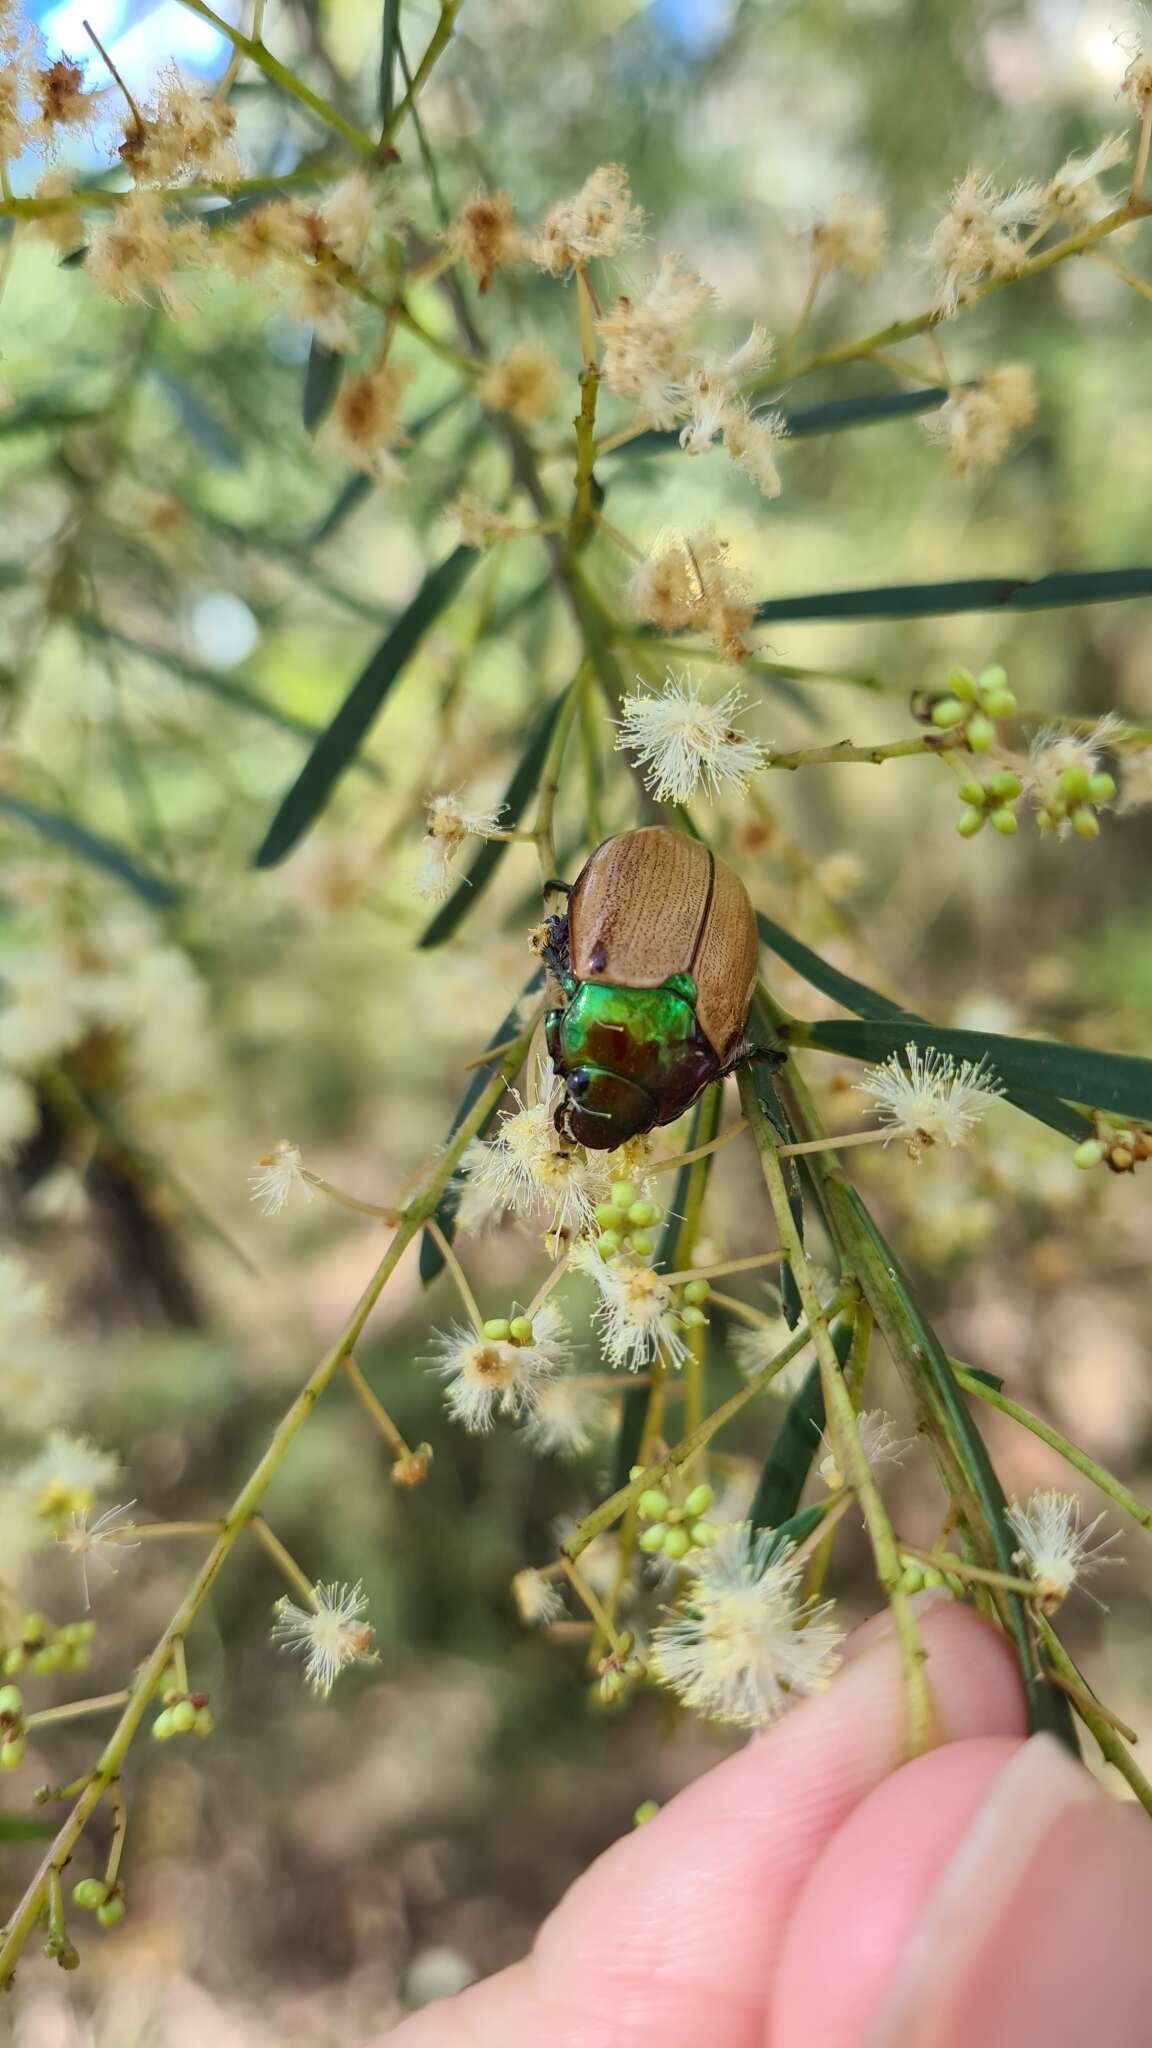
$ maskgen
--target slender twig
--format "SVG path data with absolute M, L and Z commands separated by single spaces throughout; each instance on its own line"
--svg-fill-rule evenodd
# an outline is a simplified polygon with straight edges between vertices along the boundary
M 24 1715 L 24 1725 L 28 1727 L 64 1722 L 111 1710 L 126 1703 L 130 1696 L 126 1689 L 104 1695 L 67 1703 Z
M 397 1460 L 410 1457 L 412 1453 L 403 1436 L 381 1403 L 352 1356 L 348 1355 L 342 1360 L 342 1370 L 382 1437 Z
M 275 1534 L 261 1513 L 250 1518 L 252 1531 L 295 1592 L 299 1593 L 309 1609 L 314 1610 L 318 1606 L 314 1583 Z
M 998 1410 L 1027 1429 L 1044 1442 L 1110 1498 L 1145 1529 L 1152 1530 L 1152 1506 L 1145 1504 L 1107 1470 L 1034 1413 L 1012 1400 L 957 1360 L 950 1359 L 956 1378 L 965 1391 Z
M 1036 1615 L 1036 1626 L 1043 1642 L 1053 1671 L 1065 1684 L 1082 1720 L 1093 1736 L 1102 1754 L 1122 1775 L 1146 1811 L 1152 1816 L 1152 1785 L 1131 1756 L 1112 1722 L 1083 1686 L 1081 1675 L 1052 1627 L 1042 1615 Z
M 112 1827 L 104 1876 L 105 1882 L 110 1889 L 116 1885 L 126 1836 L 127 1818 L 127 1809 L 117 1780 L 111 1780 L 107 1787 L 106 1795 L 112 1814 Z
M 644 1168 L 644 1177 L 648 1177 L 687 1165 L 714 1153 L 741 1135 L 747 1128 L 746 1120 L 741 1116 L 722 1133 L 705 1144 L 699 1145 L 687 1151 L 654 1161 Z
M 268 79 L 294 98 L 327 126 L 364 154 L 376 158 L 381 154 L 374 139 L 345 118 L 333 105 L 312 90 L 268 50 L 261 40 L 243 33 L 202 0 L 178 0 L 187 10 L 209 23 L 243 56 L 247 56 Z
M 452 1277 L 470 1319 L 477 1334 L 482 1334 L 484 1320 L 481 1315 L 477 1301 L 451 1242 L 434 1216 L 429 1218 L 426 1227 L 437 1247 Z
M 785 1255 L 782 1250 L 777 1249 L 768 1253 L 751 1255 L 699 1267 L 687 1267 L 663 1276 L 669 1284 L 679 1284 L 695 1280 L 709 1280 L 740 1272 L 757 1270 L 769 1265 L 779 1264 Z

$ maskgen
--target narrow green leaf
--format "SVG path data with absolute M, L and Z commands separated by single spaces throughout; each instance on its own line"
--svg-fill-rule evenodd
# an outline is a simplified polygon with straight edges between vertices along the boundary
M 897 619 L 1007 610 L 1016 611 L 1079 606 L 1152 595 L 1152 568 L 1140 566 L 1122 569 L 1052 575 L 1037 579 L 994 577 L 834 592 L 770 600 L 757 606 L 755 615 L 758 622 L 839 619 Z
M 427 575 L 413 599 L 381 642 L 312 750 L 302 770 L 285 795 L 253 860 L 256 868 L 275 866 L 288 855 L 323 809 L 335 785 L 349 768 L 394 684 L 430 627 L 454 596 L 477 557 L 475 551 L 459 546 Z
M 924 1050 L 931 1047 L 959 1061 L 986 1058 L 1003 1084 L 1029 1093 L 1085 1105 L 1122 1116 L 1152 1121 L 1152 1060 L 1052 1042 L 936 1026 L 917 1019 L 901 1018 L 894 1021 L 828 1022 L 805 1027 L 812 1045 L 869 1062 L 900 1054 L 909 1042 Z
M 45 399 L 40 399 L 0 412 L 0 439 L 28 432 L 54 432 L 99 421 L 107 417 L 106 412 L 96 407 L 70 407 Z
M 767 1559 L 770 1563 L 788 1546 L 797 1547 L 817 1529 L 827 1513 L 827 1505 L 817 1504 L 796 1513 L 773 1529 L 774 1540 L 768 1548 Z
M 302 417 L 305 428 L 311 433 L 324 421 L 335 401 L 344 374 L 346 358 L 343 353 L 330 348 L 313 334 L 305 371 L 302 393 Z
M 49 1818 L 33 1815 L 0 1814 L 0 1840 L 15 1841 L 51 1840 L 56 1831 L 57 1823 Z
M 939 409 L 947 400 L 949 393 L 942 387 L 929 387 L 919 391 L 869 394 L 796 409 L 777 408 L 785 422 L 788 439 L 794 439 L 815 436 L 927 413 Z M 647 430 L 614 450 L 608 450 L 604 459 L 640 454 L 646 456 L 668 452 L 679 447 L 679 429 Z
M 378 95 L 378 107 L 381 121 L 386 129 L 393 110 L 394 98 L 395 63 L 399 39 L 400 15 L 400 0 L 384 0 Z
M 244 456 L 230 433 L 201 400 L 184 382 L 165 369 L 152 364 L 147 374 L 173 407 L 190 437 L 208 459 L 220 466 L 238 470 L 244 467 Z
M 6 794 L 0 796 L 0 813 L 21 822 L 83 860 L 122 881 L 144 901 L 155 908 L 171 908 L 181 900 L 181 891 L 166 879 L 141 865 L 126 849 L 94 832 L 66 814 L 47 810 L 27 800 Z
M 762 1470 L 748 1516 L 756 1527 L 780 1527 L 797 1513 L 826 1420 L 819 1366 L 815 1363 L 790 1401 Z M 852 1341 L 852 1323 L 842 1320 L 833 1325 L 832 1340 L 841 1368 L 847 1359 Z
M 861 1018 L 892 1022 L 895 1030 L 902 1019 L 917 1027 L 933 1030 L 918 1014 L 903 1008 L 833 966 L 762 913 L 756 913 L 761 941 L 817 988 Z M 1016 1088 L 1008 1088 L 1005 1099 L 1021 1111 L 1072 1138 L 1081 1139 L 1089 1132 L 1088 1120 L 1056 1100 Z M 903 1042 L 911 1035 L 904 1033 Z
M 526 983 L 516 1002 L 490 1036 L 486 1050 L 502 1046 L 517 1033 L 520 1007 L 523 1002 L 540 991 L 544 983 L 544 969 L 537 969 Z M 476 1069 L 452 1119 L 447 1136 L 449 1141 L 471 1112 L 490 1079 L 493 1061 Z M 456 1184 L 448 1183 L 435 1211 L 435 1220 L 450 1243 L 455 1235 L 455 1221 L 461 1192 Z M 444 1258 L 434 1239 L 426 1230 L 421 1237 L 419 1271 L 422 1283 L 427 1286 L 444 1268 Z M 483 1137 L 501 1112 L 502 1105 L 497 1102 L 477 1132 L 477 1137 Z
M 431 949 L 449 939 L 474 907 L 509 849 L 509 841 L 483 840 L 466 872 L 452 894 L 429 923 L 418 942 L 419 949 Z M 533 729 L 526 748 L 503 794 L 500 826 L 510 829 L 517 827 L 527 803 L 538 785 L 552 731 L 564 700 L 564 692 L 545 708 Z

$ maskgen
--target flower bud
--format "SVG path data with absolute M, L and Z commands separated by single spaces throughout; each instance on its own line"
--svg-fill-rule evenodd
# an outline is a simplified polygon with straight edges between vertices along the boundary
M 651 1233 L 644 1231 L 634 1231 L 630 1234 L 629 1241 L 632 1252 L 639 1258 L 648 1257 L 653 1251 L 655 1247 L 655 1240 Z
M 1013 692 L 1007 689 L 999 689 L 981 693 L 981 700 L 984 710 L 992 719 L 1002 719 L 1010 716 L 1018 709 L 1018 701 Z
M 594 1211 L 595 1220 L 602 1230 L 619 1231 L 625 1222 L 625 1212 L 614 1203 L 606 1202 L 596 1205 Z
M 125 1916 L 126 1908 L 123 1896 L 114 1893 L 106 1902 L 97 1909 L 96 1917 L 99 1925 L 107 1929 L 116 1926 Z
M 683 1295 L 684 1302 L 692 1306 L 700 1306 L 710 1298 L 711 1292 L 711 1287 L 709 1282 L 703 1279 L 690 1281 L 684 1286 Z
M 679 1561 L 688 1553 L 692 1546 L 689 1532 L 681 1526 L 667 1529 L 663 1543 L 664 1555 L 673 1561 Z
M 954 667 L 949 673 L 947 680 L 948 687 L 955 697 L 967 704 L 974 704 L 976 700 L 977 684 L 970 671 L 962 667 Z
M 1090 773 L 1082 763 L 1075 762 L 1067 765 L 1059 773 L 1059 783 L 1062 794 L 1074 802 L 1084 801 L 1088 796 L 1090 788 Z
M 1015 811 L 1007 806 L 998 806 L 989 813 L 989 822 L 993 829 L 1002 836 L 1013 836 L 1019 831 L 1019 821 Z
M 1012 770 L 1001 770 L 990 777 L 987 785 L 989 793 L 1000 803 L 1014 801 L 1021 793 L 1022 785 L 1018 776 Z
M 654 1554 L 662 1549 L 667 1531 L 663 1522 L 655 1522 L 644 1528 L 637 1539 L 640 1550 L 646 1554 Z
M 642 1518 L 649 1521 L 662 1520 L 668 1512 L 670 1504 L 667 1496 L 660 1488 L 649 1488 L 641 1494 L 637 1503 L 638 1511 Z
M 655 1800 L 649 1799 L 644 1801 L 636 1808 L 633 1818 L 634 1826 L 639 1827 L 654 1818 L 660 1812 L 660 1804 Z
M 1088 1139 L 1077 1146 L 1073 1154 L 1073 1161 L 1076 1167 L 1086 1171 L 1099 1165 L 1106 1156 L 1107 1147 L 1098 1139 Z
M 1094 803 L 1107 803 L 1116 795 L 1116 784 L 1114 778 L 1104 770 L 1089 776 L 1088 795 Z
M 1086 841 L 1094 840 L 1099 837 L 1100 831 L 1099 821 L 1095 813 L 1087 806 L 1079 805 L 1070 814 L 1070 823 L 1073 831 L 1077 836 Z
M 204 1706 L 196 1709 L 193 1727 L 193 1732 L 199 1737 L 206 1738 L 214 1732 L 215 1722 L 210 1708 Z
M 963 723 L 966 716 L 966 706 L 955 697 L 945 697 L 936 701 L 932 708 L 931 722 L 937 729 L 951 729 Z
M 9 1717 L 14 1718 L 19 1716 L 23 1703 L 22 1693 L 16 1685 L 8 1684 L 0 1687 L 0 1717 Z
M 195 1725 L 196 1709 L 186 1697 L 169 1710 L 173 1733 L 184 1734 L 192 1732 Z
M 26 1748 L 26 1736 L 22 1733 L 11 1736 L 0 1744 L 0 1768 L 9 1769 L 18 1767 L 23 1760 Z
M 626 1213 L 637 1199 L 636 1188 L 629 1181 L 616 1181 L 611 1188 L 611 1203 Z
M 618 1233 L 614 1231 L 603 1231 L 597 1241 L 597 1249 L 602 1259 L 607 1260 L 617 1255 L 621 1248 L 622 1241 Z
M 108 1896 L 108 1887 L 104 1880 L 93 1877 L 79 1880 L 73 1887 L 71 1896 L 74 1904 L 81 1909 L 94 1911 L 104 1903 Z
M 153 1738 L 158 1741 L 165 1741 L 171 1738 L 176 1732 L 172 1718 L 174 1708 L 164 1708 L 153 1723 L 151 1731 Z
M 522 1315 L 512 1319 L 509 1326 L 509 1334 L 511 1342 L 518 1347 L 527 1347 L 533 1343 L 535 1334 L 532 1322 L 527 1316 Z
M 956 830 L 963 837 L 967 839 L 976 836 L 983 827 L 985 820 L 983 812 L 972 809 L 965 809 L 957 823 Z
M 508 1342 L 510 1333 L 510 1323 L 507 1319 L 499 1318 L 491 1318 L 484 1322 L 482 1332 L 484 1337 L 493 1342 Z
M 708 1317 L 702 1309 L 689 1305 L 681 1309 L 680 1316 L 681 1322 L 685 1328 L 706 1328 L 708 1324 Z
M 983 807 L 992 785 L 986 786 L 974 778 L 968 778 L 959 784 L 957 793 L 960 799 L 966 804 L 978 809 Z
M 706 1484 L 699 1484 L 690 1491 L 684 1502 L 685 1513 L 692 1518 L 703 1515 L 712 1504 L 714 1496 L 712 1488 Z
M 997 738 L 992 720 L 982 713 L 978 712 L 967 719 L 966 732 L 966 739 L 968 747 L 973 753 L 980 754 L 988 752 Z
M 694 1547 L 710 1547 L 716 1542 L 718 1532 L 716 1526 L 701 1519 L 693 1524 L 690 1531 L 691 1539 Z

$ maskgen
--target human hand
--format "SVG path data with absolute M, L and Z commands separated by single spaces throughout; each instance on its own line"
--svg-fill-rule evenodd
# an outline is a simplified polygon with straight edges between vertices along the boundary
M 1027 1739 L 1022 1695 L 1010 1649 L 971 1609 L 936 1600 L 918 1609 L 943 1746 L 900 1766 L 904 1708 L 900 1660 L 886 1615 L 867 1624 L 847 1643 L 845 1667 L 830 1687 L 681 1793 L 651 1821 L 612 1846 L 566 1894 L 524 1961 L 403 2023 L 389 2038 L 399 2048 L 1087 2048 L 1147 2048 L 1152 2038 L 1152 1831 L 1139 1811 L 1112 1802 L 1048 1735 Z

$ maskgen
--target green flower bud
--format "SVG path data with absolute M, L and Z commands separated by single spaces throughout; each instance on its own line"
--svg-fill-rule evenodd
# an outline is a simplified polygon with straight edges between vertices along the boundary
M 65 1664 L 67 1655 L 66 1646 L 54 1641 L 35 1652 L 29 1660 L 31 1670 L 38 1674 L 48 1674 L 60 1669 Z
M 665 1523 L 670 1526 L 677 1526 L 683 1523 L 686 1518 L 682 1507 L 670 1507 L 665 1516 Z
M 1060 770 L 1059 785 L 1062 793 L 1074 803 L 1088 799 L 1090 787 L 1090 775 L 1088 769 L 1081 763 L 1071 763 Z
M 658 1225 L 663 1221 L 666 1213 L 663 1207 L 659 1203 L 651 1202 L 650 1205 L 652 1212 L 651 1221 L 653 1225 Z
M 692 1547 L 689 1532 L 681 1526 L 667 1529 L 662 1546 L 665 1556 L 674 1561 L 682 1559 Z
M 1014 693 L 1007 689 L 998 689 L 981 693 L 981 701 L 985 712 L 993 719 L 1000 719 L 1012 716 L 1018 708 L 1018 701 Z
M 1105 1157 L 1108 1147 L 1098 1139 L 1088 1139 L 1077 1146 L 1073 1154 L 1074 1165 L 1083 1170 L 1089 1170 L 1099 1165 Z
M 643 1802 L 636 1808 L 633 1818 L 633 1822 L 636 1827 L 640 1827 L 655 1817 L 660 1812 L 660 1803 L 652 1799 Z
M 953 695 L 967 704 L 975 704 L 977 692 L 977 684 L 970 671 L 962 667 L 955 667 L 948 673 L 947 684 Z
M 23 1666 L 26 1660 L 26 1655 L 22 1645 L 16 1645 L 6 1653 L 3 1662 L 3 1669 L 6 1675 L 19 1671 Z
M 1007 806 L 1001 806 L 992 810 L 989 815 L 989 822 L 993 829 L 1002 836 L 1013 836 L 1019 831 L 1019 821 L 1015 811 Z
M 693 1518 L 703 1515 L 711 1505 L 714 1497 L 713 1490 L 708 1484 L 699 1484 L 690 1491 L 685 1500 L 684 1507 L 686 1514 Z
M 26 1736 L 22 1733 L 11 1736 L 0 1745 L 0 1768 L 9 1769 L 16 1768 L 22 1762 L 26 1748 Z
M 1070 813 L 1070 821 L 1073 832 L 1084 841 L 1091 841 L 1099 837 L 1100 831 L 1099 821 L 1095 813 L 1085 806 L 1079 806 Z
M 511 1342 L 518 1347 L 528 1347 L 534 1342 L 534 1330 L 532 1322 L 528 1317 L 521 1315 L 512 1319 L 509 1326 L 509 1334 Z
M 964 722 L 966 715 L 966 706 L 955 697 L 945 697 L 940 699 L 932 706 L 931 722 L 937 729 L 951 729 Z
M 1018 776 L 1010 770 L 1002 770 L 990 777 L 987 786 L 990 794 L 999 802 L 1012 802 L 1021 795 L 1022 785 Z
M 655 1240 L 652 1234 L 646 1231 L 634 1231 L 630 1234 L 629 1241 L 632 1252 L 638 1257 L 643 1258 L 648 1257 L 653 1251 L 655 1247 Z
M 1035 819 L 1037 826 L 1041 833 L 1045 833 L 1051 830 L 1055 821 L 1052 811 L 1047 806 L 1041 806 L 1036 810 Z
M 923 1568 L 914 1560 L 908 1559 L 903 1562 L 900 1582 L 902 1590 L 909 1594 L 922 1590 L 924 1582 Z
M 973 837 L 981 831 L 985 821 L 983 812 L 972 809 L 965 809 L 957 823 L 956 829 L 960 836 L 968 839 Z
M 214 1717 L 209 1707 L 205 1706 L 196 1709 L 193 1731 L 198 1737 L 206 1738 L 214 1732 L 215 1726 Z
M 991 786 L 987 787 L 975 778 L 968 778 L 959 784 L 957 793 L 960 799 L 966 804 L 978 809 L 983 807 Z
M 78 1952 L 70 1940 L 64 1937 L 52 1944 L 46 1945 L 45 1953 L 51 1953 L 60 1968 L 67 1971 L 78 1970 L 80 1960 Z
M 500 1318 L 492 1318 L 484 1322 L 482 1333 L 485 1338 L 493 1342 L 506 1342 L 510 1340 L 511 1325 L 508 1319 Z
M 179 1734 L 191 1733 L 195 1724 L 196 1710 L 191 1701 L 185 1698 L 169 1710 L 173 1732 Z
M 668 1512 L 670 1503 L 667 1495 L 660 1488 L 649 1488 L 641 1494 L 637 1503 L 638 1512 L 643 1519 L 648 1521 L 663 1520 Z
M 636 1201 L 631 1204 L 627 1213 L 628 1224 L 644 1229 L 652 1223 L 654 1214 L 651 1202 L 642 1199 Z
M 601 1701 L 606 1704 L 612 1704 L 618 1699 L 623 1689 L 624 1682 L 620 1673 L 615 1670 L 607 1670 L 601 1677 L 599 1683 L 599 1692 Z
M 603 1231 L 597 1241 L 597 1249 L 602 1259 L 607 1260 L 617 1255 L 621 1248 L 622 1239 L 616 1231 Z
M 922 1568 L 922 1584 L 924 1589 L 936 1589 L 942 1586 L 944 1582 L 944 1575 L 938 1568 L 927 1566 Z
M 99 1925 L 107 1929 L 118 1925 L 125 1915 L 126 1910 L 125 1901 L 121 1895 L 113 1894 L 97 1911 L 96 1917 Z
M 637 1539 L 639 1549 L 646 1554 L 654 1554 L 662 1549 L 667 1531 L 663 1522 L 655 1522 L 644 1528 Z
M 74 1904 L 81 1909 L 94 1911 L 104 1903 L 108 1896 L 108 1887 L 104 1880 L 94 1877 L 81 1880 L 74 1885 L 71 1896 Z
M 977 688 L 981 691 L 995 690 L 1005 687 L 1007 683 L 1007 673 L 1003 666 L 993 663 L 982 670 L 977 680 Z
M 995 728 L 991 720 L 979 711 L 968 719 L 966 727 L 966 738 L 968 747 L 973 753 L 980 754 L 988 752 L 996 740 Z
M 702 1520 L 693 1524 L 690 1531 L 692 1542 L 695 1547 L 711 1547 L 717 1539 L 718 1532 L 716 1526 L 706 1521 Z
M 1107 803 L 1116 795 L 1116 784 L 1114 778 L 1104 770 L 1092 775 L 1089 779 L 1088 794 L 1092 801 L 1098 803 Z
M 611 1188 L 611 1202 L 625 1213 L 629 1210 L 637 1199 L 636 1190 L 632 1183 L 625 1181 L 616 1181 Z
M 602 1230 L 619 1231 L 625 1222 L 625 1212 L 614 1203 L 606 1202 L 596 1205 L 594 1212 L 595 1220 Z
M 158 1741 L 164 1741 L 171 1738 L 176 1732 L 172 1717 L 174 1712 L 174 1708 L 165 1708 L 157 1717 L 153 1723 L 151 1732 L 154 1739 Z
M 688 1305 L 699 1306 L 706 1302 L 711 1296 L 711 1287 L 709 1281 L 701 1279 L 689 1281 L 683 1288 L 683 1299 Z
M 19 1687 L 10 1684 L 0 1687 L 0 1716 L 11 1717 L 18 1716 L 23 1705 L 23 1697 Z
M 708 1327 L 708 1317 L 702 1309 L 689 1305 L 683 1308 L 680 1313 L 681 1322 L 685 1328 L 695 1328 Z

